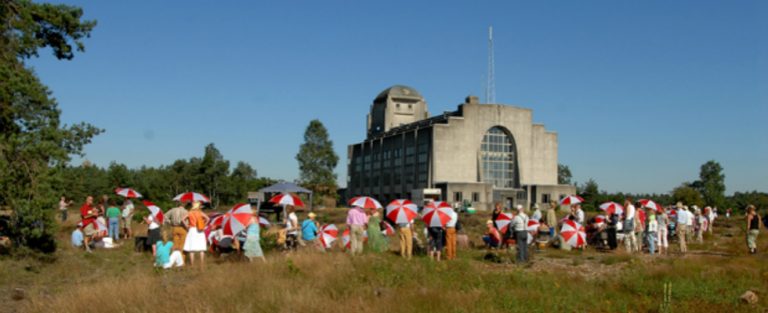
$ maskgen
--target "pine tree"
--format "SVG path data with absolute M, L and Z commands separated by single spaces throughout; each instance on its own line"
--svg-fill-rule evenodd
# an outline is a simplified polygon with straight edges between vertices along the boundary
M 304 136 L 304 142 L 300 147 L 299 153 L 296 156 L 300 170 L 300 182 L 305 186 L 313 191 L 315 195 L 314 199 L 316 203 L 322 202 L 324 197 L 331 197 L 335 199 L 337 187 L 334 171 L 339 159 L 333 149 L 333 144 L 329 137 L 327 130 L 319 120 L 316 119 L 311 121 L 306 129 Z

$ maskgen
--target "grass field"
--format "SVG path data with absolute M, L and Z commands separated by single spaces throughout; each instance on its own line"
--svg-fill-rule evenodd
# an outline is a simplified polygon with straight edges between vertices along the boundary
M 768 306 L 768 269 L 765 238 L 760 239 L 760 255 L 747 256 L 740 219 L 724 223 L 721 218 L 715 235 L 702 245 L 692 244 L 688 255 L 658 257 L 597 252 L 591 249 L 570 252 L 548 249 L 535 253 L 530 265 L 518 266 L 510 263 L 511 255 L 500 252 L 501 263 L 485 261 L 486 250 L 478 249 L 459 250 L 459 260 L 435 263 L 422 256 L 406 262 L 393 253 L 369 254 L 354 258 L 340 252 L 320 253 L 307 249 L 290 255 L 274 251 L 267 252 L 268 263 L 246 263 L 223 258 L 209 258 L 206 270 L 193 269 L 157 271 L 152 268 L 151 255 L 136 253 L 128 246 L 88 254 L 68 246 L 67 240 L 71 225 L 62 226 L 60 249 L 50 260 L 0 258 L 0 312 L 7 312 L 290 312 L 659 312 L 665 283 L 672 283 L 671 312 L 764 312 Z M 485 216 L 462 217 L 472 241 L 478 242 Z M 741 304 L 739 297 L 745 290 L 754 290 L 761 298 L 756 306 Z M 343 218 L 343 210 L 331 210 L 320 213 L 320 220 L 340 222 Z

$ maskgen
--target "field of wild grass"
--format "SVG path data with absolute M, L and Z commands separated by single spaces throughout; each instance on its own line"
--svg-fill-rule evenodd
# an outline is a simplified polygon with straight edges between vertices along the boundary
M 649 257 L 613 252 L 544 250 L 535 253 L 532 264 L 518 267 L 508 261 L 515 257 L 502 251 L 494 262 L 486 260 L 486 251 L 479 248 L 459 250 L 459 260 L 436 263 L 420 256 L 408 261 L 401 260 L 395 253 L 369 254 L 353 258 L 337 250 L 326 254 L 306 249 L 289 255 L 274 251 L 267 252 L 268 263 L 258 262 L 251 264 L 227 258 L 207 258 L 208 266 L 204 271 L 193 269 L 157 271 L 151 267 L 151 255 L 133 252 L 129 246 L 87 254 L 67 246 L 68 226 L 62 227 L 60 250 L 48 260 L 0 258 L 0 312 L 295 312 L 649 312 L 659 312 L 665 283 L 672 283 L 671 312 L 764 312 L 768 306 L 768 247 L 766 237 L 760 240 L 761 253 L 757 256 L 746 256 L 741 220 L 724 224 L 702 245 L 691 245 L 691 254 L 684 256 Z M 478 243 L 484 215 L 464 219 L 471 239 Z M 761 298 L 756 306 L 742 304 L 738 298 L 745 290 L 754 290 Z M 320 220 L 340 222 L 344 212 L 331 211 L 320 214 Z

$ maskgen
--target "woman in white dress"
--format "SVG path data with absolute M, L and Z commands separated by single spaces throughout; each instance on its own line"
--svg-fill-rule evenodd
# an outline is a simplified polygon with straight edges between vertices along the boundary
M 204 268 L 204 255 L 207 248 L 207 243 L 204 231 L 204 229 L 209 220 L 208 216 L 201 211 L 201 202 L 195 200 L 188 215 L 185 219 L 189 227 L 183 249 L 184 251 L 189 253 L 190 259 L 190 266 L 193 266 L 195 262 L 195 254 L 198 253 L 200 257 L 201 268 Z

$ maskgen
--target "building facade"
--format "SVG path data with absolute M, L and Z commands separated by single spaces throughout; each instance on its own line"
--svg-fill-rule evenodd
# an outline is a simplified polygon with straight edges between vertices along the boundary
M 385 202 L 401 198 L 411 199 L 420 203 L 429 198 L 444 200 L 453 203 L 462 202 L 479 209 L 490 209 L 497 201 L 508 207 L 518 204 L 530 206 L 536 203 L 545 203 L 576 192 L 571 185 L 558 185 L 557 175 L 558 159 L 558 138 L 556 133 L 546 130 L 543 125 L 533 123 L 531 109 L 497 104 L 480 104 L 477 97 L 469 96 L 455 111 L 429 117 L 427 103 L 420 93 L 411 87 L 396 85 L 381 92 L 373 101 L 367 123 L 367 138 L 362 142 L 348 146 L 348 159 L 347 196 L 368 195 Z

